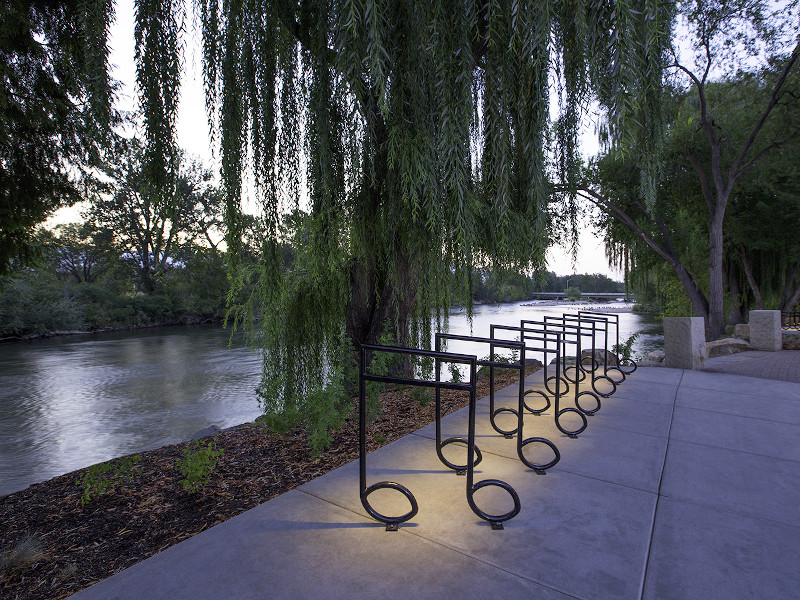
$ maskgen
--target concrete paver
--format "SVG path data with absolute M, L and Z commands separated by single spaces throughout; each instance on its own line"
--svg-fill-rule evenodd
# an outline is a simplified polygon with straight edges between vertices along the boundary
M 789 461 L 746 452 L 672 440 L 668 452 L 661 491 L 662 496 L 719 508 L 729 511 L 800 527 L 800 512 L 796 509 L 800 496 L 800 480 L 797 476 L 797 462 Z
M 763 390 L 761 394 L 745 393 L 694 388 L 682 388 L 677 392 L 676 406 L 706 410 L 713 412 L 723 413 L 793 424 L 800 425 L 800 401 L 784 395 L 777 391 L 773 392 L 773 386 L 769 385 L 769 393 L 765 394 Z
M 726 599 L 762 599 L 795 598 L 800 587 L 800 570 L 798 566 L 798 544 L 800 529 L 772 521 L 721 510 L 715 506 L 704 506 L 663 497 L 659 500 L 643 598 L 647 600 Z
M 705 367 L 706 371 L 735 374 L 752 377 L 785 381 L 795 383 L 800 383 L 800 352 L 796 350 L 781 350 L 776 352 L 762 351 L 749 351 L 722 357 L 713 358 L 708 360 Z
M 526 416 L 525 436 L 545 436 L 558 446 L 563 460 L 544 475 L 537 475 L 518 460 L 515 441 L 498 436 L 488 424 L 488 399 L 480 401 L 477 442 L 485 459 L 476 469 L 475 480 L 498 479 L 513 485 L 521 498 L 522 512 L 497 532 L 471 512 L 466 501 L 466 480 L 444 467 L 436 456 L 431 425 L 368 455 L 368 484 L 389 479 L 407 486 L 419 502 L 419 515 L 391 533 L 368 517 L 359 500 L 357 460 L 173 547 L 73 596 L 79 600 L 160 598 L 202 600 L 208 598 L 440 598 L 444 597 L 553 599 L 790 598 L 800 589 L 800 523 L 795 508 L 800 491 L 800 385 L 717 373 L 643 367 L 629 377 L 588 422 L 587 430 L 574 440 L 555 429 L 552 406 L 542 417 Z M 503 512 L 510 507 L 510 497 L 499 488 L 483 488 L 474 498 L 486 512 Z M 406 512 L 408 503 L 398 492 L 380 491 L 369 496 L 376 509 L 395 514 Z M 466 435 L 466 409 L 444 418 L 445 434 Z M 509 387 L 498 394 L 498 404 L 514 405 L 515 389 Z M 455 445 L 447 447 L 454 460 L 464 453 Z M 541 385 L 533 375 L 527 386 Z
M 707 445 L 800 462 L 800 426 L 755 418 L 677 407 L 676 406 L 671 434 L 671 439 L 694 442 Z

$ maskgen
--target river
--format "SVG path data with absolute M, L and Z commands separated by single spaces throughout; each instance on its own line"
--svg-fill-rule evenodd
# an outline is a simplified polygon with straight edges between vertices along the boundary
M 215 326 L 191 326 L 69 336 L 0 345 L 0 496 L 67 472 L 119 456 L 189 439 L 195 432 L 212 424 L 224 428 L 252 420 L 260 414 L 254 390 L 260 379 L 260 360 L 237 336 L 229 346 L 230 332 Z M 515 304 L 476 306 L 472 322 L 473 336 L 488 336 L 490 323 L 519 324 L 520 319 L 533 319 L 575 311 L 580 307 Z M 638 315 L 624 311 L 620 315 L 620 337 L 623 341 L 634 332 L 653 329 L 653 325 Z M 663 345 L 663 339 L 656 331 L 639 336 L 633 353 L 642 355 Z M 449 323 L 449 332 L 470 335 L 470 324 L 463 311 L 453 311 Z M 450 343 L 449 351 L 488 355 L 488 349 Z

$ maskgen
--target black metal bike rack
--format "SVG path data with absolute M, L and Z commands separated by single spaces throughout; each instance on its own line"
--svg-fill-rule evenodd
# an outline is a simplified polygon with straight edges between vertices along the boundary
M 362 505 L 370 516 L 386 525 L 386 531 L 396 531 L 400 523 L 406 522 L 418 513 L 418 504 L 413 494 L 399 483 L 384 481 L 367 486 L 366 459 L 366 381 L 434 388 L 437 392 L 441 389 L 449 389 L 469 392 L 469 411 L 467 445 L 466 492 L 467 502 L 473 512 L 480 518 L 489 522 L 493 529 L 502 529 L 504 522 L 514 517 L 520 512 L 521 506 L 517 492 L 508 483 L 494 479 L 487 479 L 474 483 L 474 472 L 476 447 L 475 442 L 477 357 L 469 355 L 385 346 L 362 344 L 360 354 L 359 385 L 359 491 Z M 468 365 L 470 372 L 469 383 L 444 382 L 405 377 L 388 376 L 369 373 L 366 361 L 368 351 L 372 353 L 377 352 L 385 352 L 434 358 L 438 374 L 441 361 Z M 409 500 L 411 508 L 407 513 L 396 517 L 382 515 L 369 504 L 368 495 L 379 489 L 391 489 L 399 491 Z M 502 515 L 492 515 L 485 512 L 478 507 L 473 498 L 476 491 L 489 486 L 500 487 L 510 494 L 514 504 L 513 509 Z
M 585 315 L 591 318 L 595 317 L 604 319 L 608 325 L 615 325 L 616 347 L 618 352 L 614 353 L 616 359 L 616 364 L 608 368 L 608 347 L 604 356 L 604 367 L 606 376 L 608 370 L 617 370 L 621 375 L 621 379 L 614 382 L 619 383 L 624 381 L 626 377 L 636 371 L 638 365 L 633 359 L 627 358 L 620 359 L 619 355 L 620 345 L 620 335 L 619 316 L 618 314 L 599 311 L 578 311 L 579 316 Z
M 545 316 L 544 321 L 548 326 L 562 328 L 566 337 L 568 331 L 575 339 L 574 343 L 576 346 L 575 365 L 576 379 L 583 380 L 588 374 L 595 401 L 598 407 L 592 411 L 593 415 L 600 407 L 600 397 L 607 398 L 615 393 L 617 382 L 604 371 L 601 376 L 596 373 L 595 357 L 597 349 L 596 342 L 597 331 L 604 333 L 604 346 L 607 350 L 608 340 L 606 323 L 602 319 L 592 318 L 582 318 L 575 315 L 569 315 L 565 313 L 559 317 Z M 587 370 L 583 363 L 581 338 L 591 336 L 591 369 Z M 604 392 L 597 388 L 601 380 L 607 381 L 610 386 L 610 390 Z M 567 374 L 567 367 L 564 367 L 564 376 L 568 381 L 572 381 Z M 578 394 L 576 389 L 576 404 L 577 402 Z M 606 349 L 603 355 L 607 355 Z M 527 323 L 531 321 L 523 321 Z
M 491 324 L 490 329 L 490 338 L 497 339 L 496 331 L 507 331 L 516 332 L 524 343 L 527 351 L 540 352 L 544 355 L 544 365 L 545 389 L 551 394 L 553 399 L 554 421 L 557 429 L 570 438 L 575 438 L 586 429 L 588 422 L 583 412 L 576 408 L 570 407 L 560 408 L 560 401 L 563 395 L 561 385 L 567 381 L 561 376 L 562 358 L 562 333 L 551 329 Z M 578 429 L 570 430 L 561 424 L 561 420 L 564 414 L 577 413 L 582 423 Z M 555 366 L 556 372 L 553 390 L 547 384 L 548 355 L 555 354 Z M 547 402 L 547 406 L 539 410 L 533 410 L 523 404 L 524 408 L 534 415 L 540 415 L 551 405 L 549 397 L 543 392 L 539 390 L 529 390 L 524 394 L 536 393 L 544 397 Z M 543 346 L 532 346 L 528 342 L 542 342 Z M 549 345 L 554 344 L 554 348 Z
M 574 386 L 574 402 L 578 410 L 589 417 L 597 413 L 601 407 L 600 397 L 607 397 L 597 389 L 597 382 L 592 371 L 585 368 L 581 359 L 584 345 L 583 338 L 591 338 L 591 348 L 594 355 L 595 333 L 594 323 L 572 322 L 560 317 L 544 317 L 545 321 L 532 321 L 524 318 L 521 323 L 525 328 L 534 325 L 543 325 L 550 330 L 555 329 L 562 332 L 565 339 L 570 339 L 575 348 L 575 365 L 567 365 L 566 358 L 562 363 L 562 377 Z M 581 403 L 581 399 L 585 400 L 590 397 L 594 408 L 586 408 Z M 581 383 L 587 380 L 592 389 L 581 390 Z M 570 377 L 569 372 L 570 366 L 574 369 L 575 377 Z M 611 394 L 617 388 L 613 387 L 614 383 L 609 379 L 612 386 Z M 551 319 L 559 319 L 555 323 Z M 563 353 L 566 354 L 566 345 Z
M 442 351 L 442 342 L 448 340 L 487 344 L 490 348 L 489 360 L 477 360 L 477 366 L 488 366 L 490 370 L 490 423 L 494 430 L 508 439 L 517 437 L 517 453 L 521 462 L 539 474 L 543 474 L 560 461 L 560 451 L 550 440 L 540 437 L 524 438 L 524 411 L 527 407 L 525 403 L 525 344 L 521 342 L 452 334 L 437 333 L 435 337 L 435 347 L 437 352 Z M 516 369 L 519 373 L 518 406 L 516 410 L 508 407 L 495 408 L 494 368 Z M 462 475 L 467 465 L 454 465 L 443 456 L 441 448 L 452 443 L 465 443 L 464 437 L 452 437 L 442 441 L 441 424 L 440 391 L 436 389 L 436 437 L 437 453 L 442 463 Z M 544 464 L 533 464 L 524 454 L 523 448 L 534 443 L 540 443 L 546 445 L 553 451 L 554 459 Z M 510 363 L 494 361 L 495 347 L 517 350 L 519 354 L 519 361 Z M 516 417 L 517 427 L 512 430 L 501 429 L 495 422 L 496 415 L 508 412 Z M 476 466 L 482 459 L 478 450 Z M 440 375 L 437 369 L 436 378 L 439 381 Z

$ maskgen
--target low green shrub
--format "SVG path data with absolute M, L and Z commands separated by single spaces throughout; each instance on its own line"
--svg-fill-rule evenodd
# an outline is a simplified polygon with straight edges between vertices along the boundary
M 120 458 L 105 462 L 96 464 L 88 468 L 80 477 L 80 485 L 83 490 L 81 501 L 82 506 L 88 503 L 93 499 L 103 494 L 112 486 L 118 482 L 131 480 L 133 476 L 133 469 L 135 465 L 141 462 L 141 456 L 137 455 Z
M 204 487 L 211 472 L 216 466 L 219 457 L 224 454 L 224 449 L 216 447 L 215 441 L 204 442 L 199 440 L 186 447 L 183 452 L 184 457 L 178 460 L 178 470 L 184 478 L 180 483 L 191 495 Z

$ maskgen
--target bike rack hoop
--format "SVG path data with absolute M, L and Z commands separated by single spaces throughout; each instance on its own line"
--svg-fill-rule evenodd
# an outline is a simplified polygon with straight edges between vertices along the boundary
M 418 504 L 412 493 L 406 488 L 398 483 L 385 481 L 366 487 L 366 397 L 365 382 L 371 381 L 431 387 L 437 390 L 446 389 L 469 391 L 469 428 L 467 440 L 468 459 L 467 464 L 466 493 L 468 505 L 477 516 L 491 523 L 493 529 L 502 529 L 503 522 L 516 516 L 520 510 L 520 502 L 516 491 L 507 483 L 496 480 L 486 480 L 474 483 L 475 451 L 475 432 L 477 357 L 470 355 L 386 346 L 363 344 L 360 351 L 361 363 L 359 371 L 359 484 L 360 498 L 363 506 L 370 516 L 385 524 L 387 531 L 396 530 L 399 524 L 412 518 L 418 513 Z M 382 352 L 429 357 L 437 361 L 437 367 L 441 361 L 468 364 L 470 372 L 469 384 L 416 379 L 411 377 L 386 376 L 369 373 L 366 361 L 367 351 Z M 488 485 L 499 486 L 511 496 L 514 505 L 511 511 L 500 515 L 494 515 L 484 512 L 475 504 L 473 496 L 476 490 Z M 394 517 L 383 515 L 371 506 L 368 499 L 369 494 L 379 489 L 393 489 L 403 494 L 412 506 L 406 514 Z

